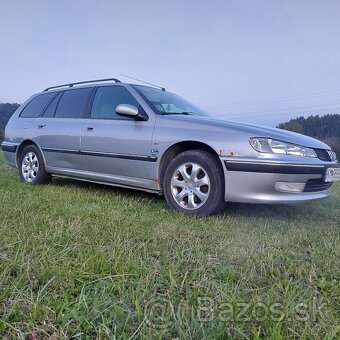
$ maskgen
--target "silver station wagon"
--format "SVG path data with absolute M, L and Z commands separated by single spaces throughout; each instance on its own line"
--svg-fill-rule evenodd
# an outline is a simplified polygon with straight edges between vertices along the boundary
M 50 183 L 52 176 L 57 176 L 148 191 L 164 195 L 169 206 L 178 211 L 192 215 L 205 216 L 220 213 L 227 202 L 268 203 L 297 203 L 329 197 L 332 183 L 340 178 L 340 169 L 334 152 L 324 143 L 312 138 L 278 129 L 244 124 L 214 119 L 197 107 L 179 96 L 160 88 L 122 83 L 116 79 L 102 79 L 51 87 L 29 98 L 14 114 L 6 126 L 5 137 L 2 147 L 8 165 L 18 168 L 21 180 L 30 185 Z

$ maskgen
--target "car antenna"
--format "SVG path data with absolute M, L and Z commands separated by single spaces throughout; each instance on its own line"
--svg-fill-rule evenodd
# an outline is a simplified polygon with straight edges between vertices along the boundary
M 163 91 L 165 91 L 165 88 L 145 81 L 135 78 L 122 74 L 120 74 L 121 76 L 134 80 L 139 81 L 139 82 L 147 84 L 153 86 L 162 90 Z

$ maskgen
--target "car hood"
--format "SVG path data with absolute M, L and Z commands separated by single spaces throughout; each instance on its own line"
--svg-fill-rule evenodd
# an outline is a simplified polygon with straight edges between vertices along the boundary
M 185 121 L 202 125 L 202 130 L 205 127 L 203 126 L 216 127 L 216 129 L 235 130 L 249 134 L 249 137 L 263 137 L 275 139 L 311 148 L 326 149 L 331 148 L 326 144 L 314 138 L 310 137 L 297 133 L 291 132 L 286 130 L 264 126 L 252 124 L 241 123 L 217 119 L 216 118 L 190 115 L 186 116 L 182 115 L 171 115 L 170 117 L 176 120 Z

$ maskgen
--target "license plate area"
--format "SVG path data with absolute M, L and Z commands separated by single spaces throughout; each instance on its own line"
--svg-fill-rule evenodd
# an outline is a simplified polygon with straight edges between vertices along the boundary
M 330 183 L 328 182 L 332 182 L 339 181 L 340 179 L 340 167 L 336 168 L 329 167 L 331 168 L 327 168 L 325 173 L 324 180 L 324 181 Z

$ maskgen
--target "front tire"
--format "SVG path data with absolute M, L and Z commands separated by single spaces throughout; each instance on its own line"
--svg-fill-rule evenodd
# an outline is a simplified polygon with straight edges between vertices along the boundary
M 208 152 L 199 150 L 192 150 L 183 152 L 174 158 L 170 163 L 167 168 L 164 176 L 163 187 L 164 194 L 167 202 L 170 207 L 175 210 L 186 214 L 198 216 L 207 216 L 221 213 L 225 206 L 224 197 L 225 186 L 224 185 L 224 174 L 217 158 Z
M 31 185 L 48 184 L 51 180 L 51 175 L 46 172 L 43 159 L 41 154 L 38 148 L 34 145 L 30 145 L 26 147 L 21 153 L 19 161 L 19 165 L 20 179 L 25 183 Z

